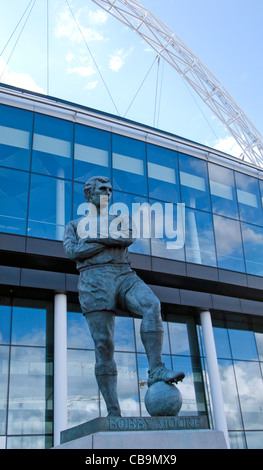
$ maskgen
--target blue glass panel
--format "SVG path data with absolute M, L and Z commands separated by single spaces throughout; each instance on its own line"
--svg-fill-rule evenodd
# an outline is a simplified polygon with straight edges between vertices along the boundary
M 35 116 L 33 141 L 32 164 L 32 171 L 58 177 L 72 179 L 72 161 L 73 139 L 73 123 L 45 115 L 37 114 Z
M 230 342 L 232 353 L 233 359 L 254 360 L 258 360 L 258 356 L 255 339 L 254 333 L 251 331 L 247 331 L 230 329 L 228 330 L 229 334 Z
M 170 338 L 171 348 L 172 354 L 181 355 L 190 355 L 190 349 L 188 333 L 187 325 L 184 323 L 177 323 L 169 322 L 168 326 L 169 328 Z
M 244 247 L 245 256 L 246 268 L 247 273 L 256 275 L 263 276 L 263 228 L 257 226 L 241 223 L 242 235 Z
M 67 312 L 67 344 L 68 348 L 90 349 L 94 349 L 94 345 L 89 329 L 87 322 L 85 318 L 81 313 L 77 312 Z
M 115 191 L 113 193 L 113 204 L 110 211 L 114 213 L 118 213 L 119 212 L 125 214 L 130 215 L 133 219 L 137 228 L 138 237 L 134 243 L 129 247 L 129 251 L 132 252 L 146 254 L 150 254 L 150 245 L 149 230 L 147 226 L 148 220 L 147 218 L 141 221 L 141 222 L 138 226 L 137 220 L 142 220 L 137 218 L 143 203 L 144 204 L 149 201 L 145 198 Z
M 80 217 L 85 214 L 88 209 L 88 205 L 86 201 L 85 200 L 83 191 L 84 185 L 83 183 L 74 182 L 73 193 L 73 218 L 75 219 Z
M 149 196 L 155 199 L 176 203 L 180 201 L 179 186 L 179 179 L 178 168 L 177 153 L 171 150 L 149 144 L 147 146 L 147 161 L 149 192 Z
M 228 429 L 243 429 L 242 420 L 240 407 L 239 403 L 236 383 L 233 364 L 231 360 L 223 359 L 219 359 L 218 362 L 219 366 L 220 380 L 222 388 L 225 411 L 227 421 Z
M 46 310 L 42 309 L 19 307 L 13 307 L 12 328 L 12 344 L 16 344 L 32 346 L 46 346 Z
M 210 186 L 211 197 L 212 203 L 212 210 L 213 212 L 223 216 L 228 216 L 236 219 L 239 217 L 237 201 L 235 185 L 234 175 L 233 171 L 223 167 L 219 165 L 208 163 Z
M 263 449 L 263 431 L 249 431 L 245 433 L 247 444 L 247 448 L 250 449 Z
M 104 176 L 111 177 L 110 166 L 111 168 L 111 162 L 110 158 L 111 154 L 111 136 L 108 132 L 78 124 L 75 127 L 74 165 L 74 179 L 85 183 L 90 177 L 99 175 Z
M 181 187 L 181 191 L 182 203 L 189 207 L 204 210 L 211 211 L 211 204 L 209 190 L 208 177 L 207 170 L 207 166 L 206 162 L 200 159 L 183 154 L 179 154 L 179 166 Z
M 134 329 L 133 324 L 133 318 L 120 317 L 116 316 L 115 321 L 115 332 L 114 336 L 115 344 L 115 351 L 135 351 Z
M 71 182 L 46 176 L 32 174 L 31 178 L 30 191 L 29 216 L 28 225 L 28 236 L 61 240 L 63 239 L 65 226 L 71 218 L 71 192 L 72 194 Z
M 95 355 L 94 351 L 80 350 L 81 349 L 74 350 L 68 349 L 67 354 L 68 391 L 68 425 L 71 427 L 98 417 L 99 415 L 99 397 L 98 388 L 94 372 L 95 360 Z
M 211 214 L 205 212 L 193 210 L 186 208 L 185 222 L 186 226 L 185 242 L 186 252 L 186 261 L 211 266 L 216 266 L 216 261 L 214 237 Z
M 33 113 L 29 111 L 2 105 L 0 105 L 0 165 L 11 167 L 18 169 L 22 169 L 29 170 L 30 166 L 30 152 L 32 135 Z
M 115 357 L 116 362 L 118 371 L 118 394 L 122 416 L 139 416 L 140 413 L 139 406 L 138 380 L 136 358 L 135 353 L 128 352 L 124 353 L 116 352 Z M 102 416 L 108 415 L 105 411 L 105 405 L 103 401 L 101 404 Z
M 1 305 L 0 308 L 0 343 L 3 344 L 10 344 L 10 335 L 11 315 L 11 307 L 7 305 Z
M 46 352 L 46 348 L 40 347 L 28 347 L 16 346 L 11 348 L 10 382 L 9 391 L 8 430 L 8 434 L 18 435 L 25 434 L 42 434 L 52 432 L 52 414 L 47 411 L 49 404 L 50 396 L 52 392 L 48 386 L 51 381 L 51 371 L 52 369 L 50 359 Z M 32 397 L 38 398 L 33 401 Z
M 232 358 L 231 353 L 227 329 L 223 328 L 215 327 L 213 329 L 214 336 L 217 355 L 218 358 Z
M 151 221 L 151 239 L 152 255 L 181 261 L 185 261 L 185 252 L 184 248 L 185 244 L 185 208 L 179 205 L 172 203 L 165 203 L 161 201 L 157 201 L 150 199 L 150 212 L 148 217 Z
M 6 427 L 7 407 L 7 403 L 8 383 L 9 361 L 9 354 L 10 346 L 0 346 L 0 403 L 0 435 L 6 435 Z
M 0 205 L 0 231 L 3 232 L 25 235 L 26 231 L 27 206 L 28 200 L 29 173 L 20 171 L 12 170 L 4 168 L 0 168 L 1 180 Z
M 259 187 L 259 183 L 257 179 L 235 171 L 236 184 L 237 190 L 237 197 L 239 205 L 240 219 L 245 222 L 252 223 L 263 226 L 263 219 L 262 206 Z
M 204 391 L 202 381 L 202 375 L 201 364 L 199 358 L 192 357 L 176 356 L 172 356 L 173 369 L 177 371 L 184 371 L 185 377 L 182 383 L 177 387 L 179 388 L 183 398 L 183 403 L 180 412 L 180 416 L 186 415 L 197 415 L 206 413 L 206 408 Z
M 112 164 L 113 168 L 113 188 L 130 193 L 147 196 L 146 158 L 146 148 L 145 143 L 121 136 L 113 134 L 112 139 L 112 144 L 113 160 Z
M 236 379 L 244 426 L 245 430 L 252 430 L 263 429 L 263 382 L 259 364 L 258 362 L 242 361 L 235 361 L 234 364 Z
M 214 216 L 214 223 L 216 246 L 218 262 L 218 267 L 220 268 L 243 272 L 245 271 L 244 259 L 242 242 L 241 238 L 240 223 L 237 221 L 219 216 Z

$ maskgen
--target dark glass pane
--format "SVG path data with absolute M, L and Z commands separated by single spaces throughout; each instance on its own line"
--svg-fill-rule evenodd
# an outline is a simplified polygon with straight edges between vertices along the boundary
M 259 183 L 257 179 L 235 171 L 236 184 L 237 188 L 237 197 L 239 205 L 240 217 L 242 221 L 259 225 L 263 226 L 263 220 L 262 205 L 260 196 Z
M 240 230 L 240 223 L 237 221 L 214 215 L 214 223 L 216 246 L 218 263 L 218 267 L 220 268 L 244 272 L 245 270 L 244 260 L 243 249 Z
M 110 169 L 111 163 L 110 159 L 111 151 L 111 137 L 110 133 L 97 129 L 77 124 L 75 128 L 74 164 L 74 179 L 85 183 L 90 178 L 97 175 L 110 177 Z
M 216 260 L 213 228 L 212 223 L 212 215 L 201 211 L 197 211 L 186 208 L 185 222 L 186 226 L 185 244 L 186 250 L 186 261 L 211 266 L 216 266 Z
M 177 159 L 177 153 L 171 150 L 149 144 L 147 146 L 147 163 L 149 183 L 149 196 L 155 199 L 176 203 L 180 201 L 179 186 L 178 164 Z
M 32 171 L 58 177 L 72 179 L 72 160 L 73 138 L 73 123 L 45 115 L 35 114 L 33 145 L 32 160 Z
M 61 240 L 62 240 L 64 235 L 65 224 L 71 219 L 71 194 L 72 192 L 71 183 L 61 179 L 57 179 L 49 177 L 32 174 L 31 178 L 30 191 L 29 216 L 28 227 L 28 236 Z
M 11 315 L 11 307 L 7 305 L 0 305 L 0 344 L 10 344 L 10 335 Z
M 144 254 L 150 254 L 149 224 L 149 220 L 147 216 L 142 219 L 139 214 L 143 214 L 143 204 L 148 205 L 148 200 L 139 196 L 135 196 L 128 194 L 115 191 L 113 193 L 113 203 L 110 209 L 110 212 L 116 214 L 123 214 L 128 215 L 132 217 L 136 227 L 137 238 L 133 244 L 129 246 L 129 251 L 132 252 Z
M 241 225 L 244 248 L 246 268 L 247 273 L 256 275 L 263 276 L 263 228 L 256 226 L 243 223 Z
M 46 346 L 46 310 L 42 309 L 19 307 L 13 307 L 12 328 L 12 344 L 16 344 L 32 346 Z
M 212 204 L 212 211 L 217 214 L 234 218 L 239 218 L 238 210 L 236 193 L 234 175 L 233 171 L 217 165 L 209 163 L 208 166 L 209 172 L 210 188 Z
M 25 172 L 0 168 L 1 180 L 0 207 L 0 232 L 11 233 L 22 235 L 26 235 L 26 226 L 27 210 L 28 196 L 29 174 Z
M 2 105 L 0 105 L 0 164 L 4 166 L 20 169 L 29 170 L 30 166 L 30 151 L 32 136 L 33 113 L 25 110 Z
M 68 349 L 67 357 L 68 377 L 68 423 L 69 427 L 77 425 L 95 418 L 99 417 L 99 402 L 98 389 L 94 371 L 95 361 L 95 351 L 73 350 Z
M 51 360 L 47 355 L 45 348 L 29 347 L 16 346 L 11 348 L 11 361 L 10 376 L 9 399 L 8 422 L 8 434 L 43 434 L 52 432 L 52 391 L 51 387 L 52 369 L 52 364 Z
M 146 156 L 146 148 L 145 143 L 125 137 L 113 134 L 112 137 L 112 148 L 113 156 L 112 154 L 113 178 L 113 188 L 118 190 L 140 195 L 147 196 Z
M 200 159 L 183 154 L 179 154 L 179 164 L 181 188 L 182 202 L 187 206 L 193 208 L 211 211 L 211 206 L 208 181 L 207 166 L 206 162 Z
M 7 398 L 8 384 L 9 362 L 9 346 L 0 346 L 0 435 L 6 435 L 6 427 L 7 407 Z

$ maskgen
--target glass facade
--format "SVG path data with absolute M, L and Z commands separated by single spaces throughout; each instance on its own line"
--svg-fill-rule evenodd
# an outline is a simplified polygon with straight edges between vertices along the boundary
M 230 440 L 231 448 L 235 449 L 254 448 L 263 449 L 263 410 L 263 367 L 262 356 L 263 334 L 263 323 L 261 319 L 241 317 L 229 315 L 224 315 L 224 317 L 217 315 L 217 318 L 213 320 L 213 328 L 223 394 L 224 404 Z M 203 346 L 202 333 L 200 326 L 199 335 L 201 352 L 203 364 L 203 373 L 207 378 L 206 369 L 206 363 Z
M 0 435 L 6 436 L 6 448 L 10 449 L 23 448 L 43 448 L 52 446 L 53 421 L 53 314 L 52 309 L 48 303 L 23 299 L 6 299 L 0 298 L 0 372 L 1 377 L 0 384 Z
M 262 276 L 263 272 L 263 240 L 263 211 L 262 207 L 263 181 L 214 163 L 125 136 L 33 112 L 0 105 L 1 188 L 0 201 L 0 231 L 40 238 L 62 240 L 65 226 L 68 221 L 84 214 L 87 208 L 83 195 L 83 183 L 92 176 L 101 175 L 109 177 L 113 187 L 113 204 L 125 204 L 129 211 L 138 220 L 143 220 L 139 238 L 130 250 L 134 252 L 210 266 Z M 178 243 L 178 202 L 185 205 L 184 243 Z M 150 218 L 142 217 L 144 203 L 150 207 Z M 152 227 L 157 228 L 158 236 L 153 236 Z M 173 209 L 167 207 L 172 204 Z
M 11 449 L 51 448 L 53 444 L 52 430 L 53 414 L 53 308 L 47 303 L 25 299 L 15 299 L 1 298 L 0 307 L 0 415 L 0 436 L 6 436 L 6 448 Z M 235 449 L 245 449 L 262 448 L 263 420 L 263 320 L 255 317 L 250 318 L 216 313 L 213 322 L 213 328 L 231 447 Z M 164 323 L 164 341 L 162 358 L 167 367 L 177 370 L 184 370 L 186 377 L 179 387 L 184 401 L 179 416 L 207 415 L 209 424 L 213 425 L 213 415 L 202 335 L 199 319 L 195 314 L 177 314 L 174 305 L 162 304 L 162 312 Z M 69 304 L 67 319 L 68 350 L 67 355 L 68 385 L 68 428 L 107 414 L 104 401 L 100 395 L 94 374 L 95 356 L 94 346 L 85 318 L 80 312 L 78 305 Z M 147 390 L 148 364 L 140 336 L 140 319 L 116 316 L 115 333 L 115 358 L 118 369 L 118 393 L 123 416 L 148 416 L 144 403 L 144 397 Z

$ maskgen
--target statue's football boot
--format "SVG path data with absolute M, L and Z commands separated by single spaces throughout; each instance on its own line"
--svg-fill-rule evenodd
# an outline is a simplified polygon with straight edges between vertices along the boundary
M 163 364 L 158 366 L 152 371 L 148 371 L 148 387 L 159 381 L 163 381 L 167 383 L 174 383 L 172 382 L 178 383 L 178 382 L 183 380 L 185 376 L 186 375 L 182 372 L 178 372 L 167 369 Z

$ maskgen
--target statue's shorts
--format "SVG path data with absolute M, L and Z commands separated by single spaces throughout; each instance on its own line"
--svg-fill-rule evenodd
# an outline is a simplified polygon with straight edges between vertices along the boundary
M 145 284 L 130 267 L 129 265 L 101 265 L 103 266 L 90 267 L 80 272 L 78 286 L 79 296 L 79 300 L 83 314 L 84 314 L 96 311 L 111 311 L 115 312 L 118 306 L 121 310 L 126 310 L 125 300 L 125 296 L 129 289 L 137 283 Z

